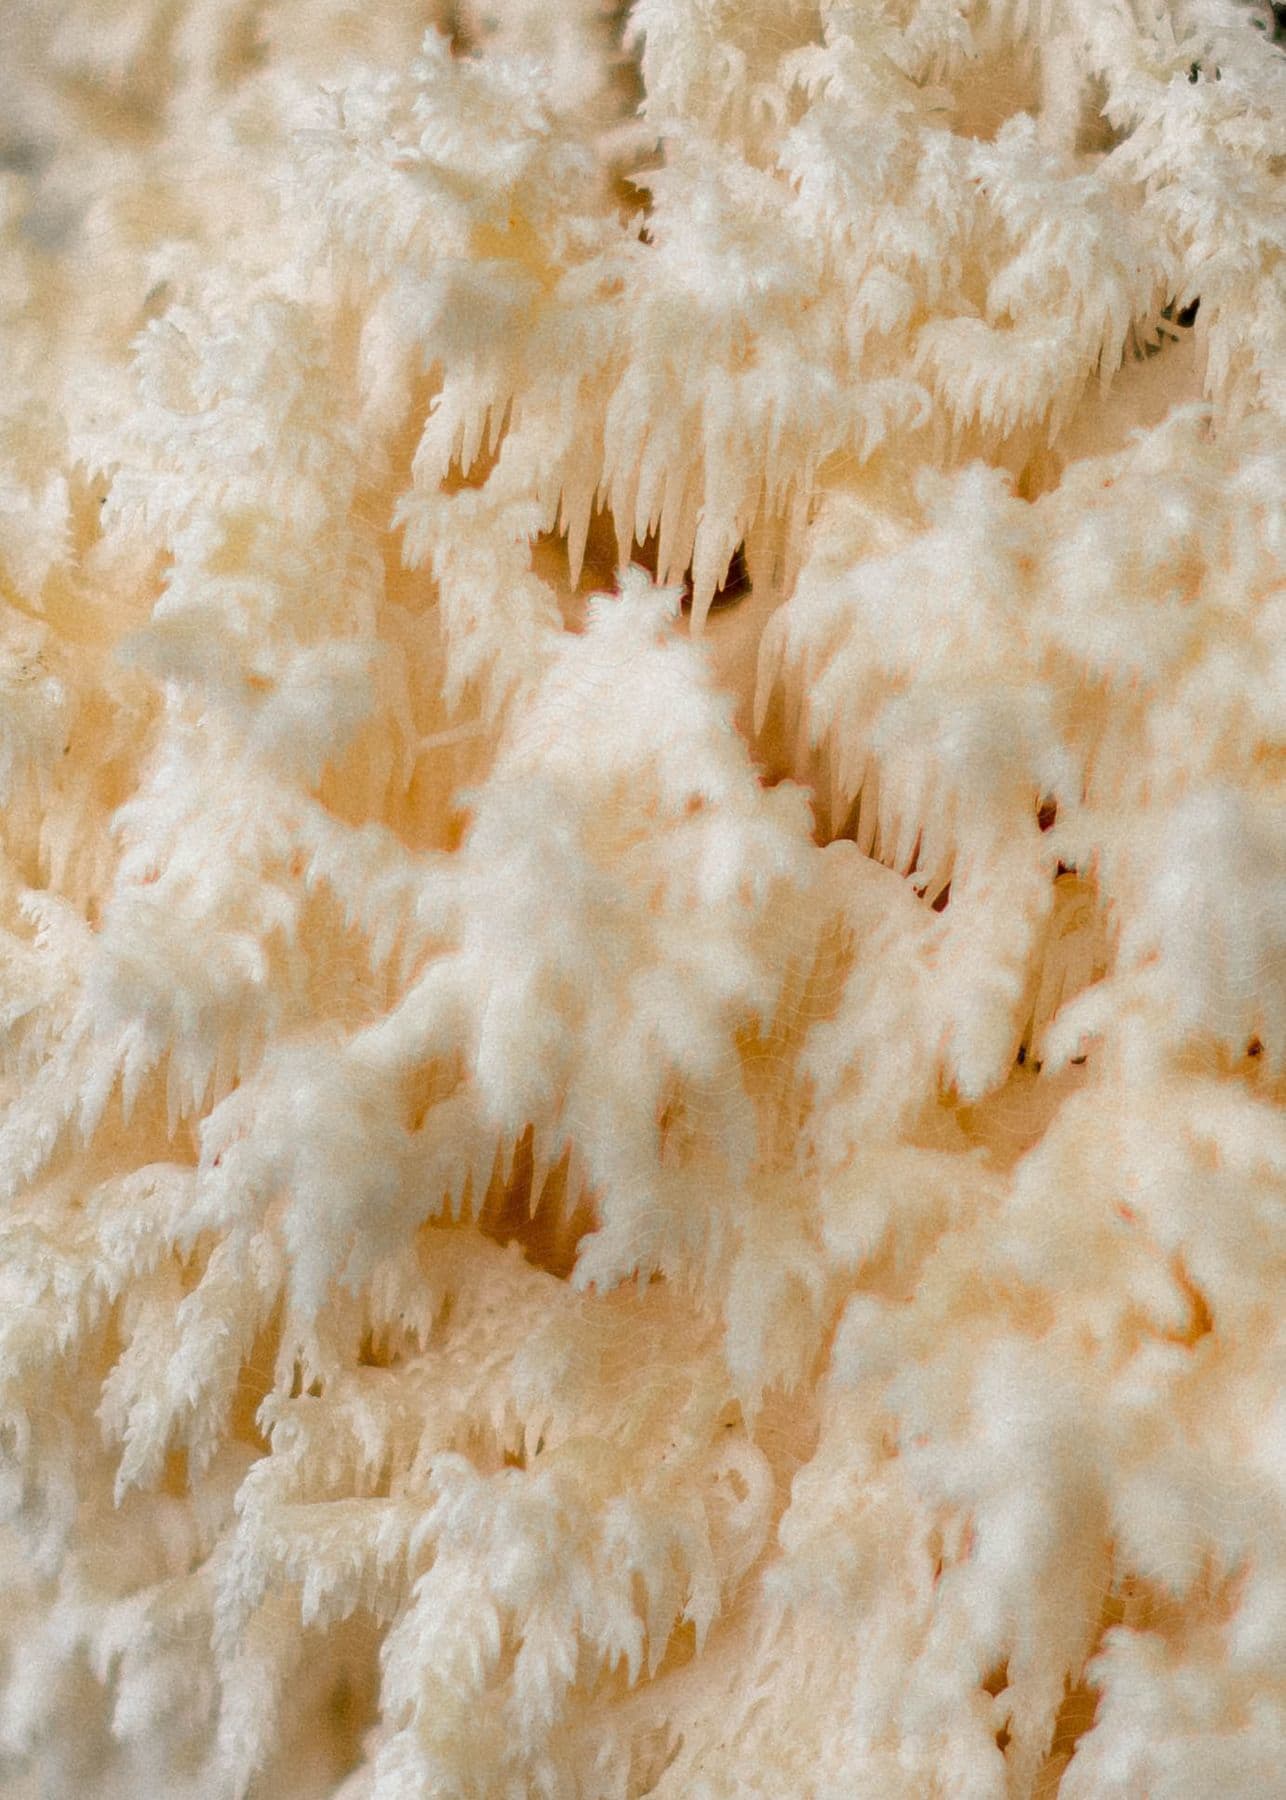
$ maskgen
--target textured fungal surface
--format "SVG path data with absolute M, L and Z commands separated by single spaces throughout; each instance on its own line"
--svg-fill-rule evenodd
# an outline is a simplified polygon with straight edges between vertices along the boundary
M 1265 1800 L 1286 1791 L 1286 68 L 1274 12 L 1218 0 L 405 0 L 24 0 L 4 17 L 0 121 L 0 1795 L 29 1800 Z

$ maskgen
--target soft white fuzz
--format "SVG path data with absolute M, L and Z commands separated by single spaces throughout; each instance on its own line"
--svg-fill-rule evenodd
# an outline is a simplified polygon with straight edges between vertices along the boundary
M 588 0 L 23 0 L 3 21 L 0 203 L 0 1739 L 13 1800 L 1146 1800 L 1272 1800 L 1286 1782 L 1286 55 L 1236 0 L 638 0 L 630 12 Z

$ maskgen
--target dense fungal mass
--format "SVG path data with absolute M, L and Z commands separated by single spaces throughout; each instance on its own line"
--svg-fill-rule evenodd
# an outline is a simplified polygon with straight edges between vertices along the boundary
M 1281 1794 L 1286 1743 L 1286 509 L 1286 62 L 1268 14 L 1224 0 L 844 0 L 409 0 L 353 9 L 337 0 L 30 0 L 5 21 L 0 116 L 0 1754 L 11 1800 L 1180 1800 Z

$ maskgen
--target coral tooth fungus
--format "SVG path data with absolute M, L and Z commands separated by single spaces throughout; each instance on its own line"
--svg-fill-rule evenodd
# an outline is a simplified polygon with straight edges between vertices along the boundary
M 5 20 L 0 90 L 0 1768 L 15 1800 L 1187 1800 L 1282 1795 L 1286 1751 L 1286 758 L 1286 54 L 1242 2 L 807 0 L 263 0 L 28 0 Z

